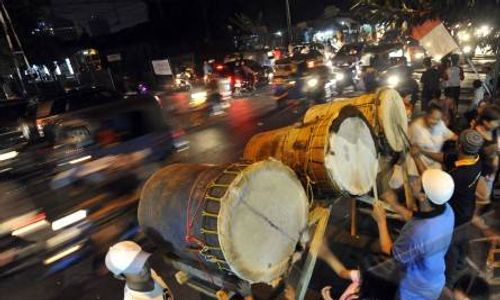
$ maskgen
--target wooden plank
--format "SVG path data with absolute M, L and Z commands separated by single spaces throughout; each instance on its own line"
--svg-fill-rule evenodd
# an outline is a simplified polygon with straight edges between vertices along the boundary
M 310 214 L 310 218 L 309 219 L 310 223 L 317 223 L 311 242 L 309 251 L 305 261 L 304 268 L 301 275 L 298 285 L 295 298 L 297 300 L 303 300 L 307 291 L 317 258 L 319 249 L 323 241 L 324 234 L 326 230 L 327 225 L 331 210 L 331 206 L 327 208 L 320 207 L 316 207 Z

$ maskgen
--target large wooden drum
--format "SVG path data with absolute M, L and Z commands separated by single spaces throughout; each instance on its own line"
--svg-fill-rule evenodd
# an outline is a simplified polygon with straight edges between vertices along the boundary
M 404 104 L 402 98 L 396 90 L 389 88 L 383 88 L 375 93 L 368 94 L 357 97 L 340 99 L 326 104 L 318 105 L 311 107 L 306 113 L 304 117 L 304 124 L 312 121 L 324 118 L 330 118 L 335 115 L 344 107 L 348 105 L 356 106 L 365 117 L 382 141 L 387 142 L 392 150 L 396 152 L 401 152 L 404 147 L 404 137 L 402 131 L 406 134 L 408 127 L 408 121 Z
M 345 105 L 340 109 L 320 118 L 313 118 L 299 127 L 288 127 L 258 134 L 249 141 L 244 151 L 244 159 L 257 161 L 271 157 L 276 158 L 292 168 L 300 177 L 304 185 L 314 187 L 316 191 L 324 195 L 347 193 L 354 195 L 361 195 L 370 191 L 375 183 L 377 159 L 377 149 L 373 133 L 369 124 L 360 110 L 351 105 Z
M 251 283 L 258 282 L 268 283 L 282 276 L 287 270 L 292 256 L 307 227 L 308 199 L 300 182 L 292 170 L 276 160 L 268 160 L 251 164 L 241 163 L 224 166 L 177 164 L 168 166 L 160 170 L 149 179 L 143 189 L 138 214 L 140 224 L 147 235 L 165 250 L 197 268 L 202 264 L 204 269 L 226 276 L 236 276 Z

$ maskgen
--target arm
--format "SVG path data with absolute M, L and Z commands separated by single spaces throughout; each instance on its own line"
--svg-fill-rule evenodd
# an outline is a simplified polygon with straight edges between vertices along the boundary
M 318 257 L 328 264 L 334 271 L 338 276 L 344 279 L 350 280 L 350 272 L 331 251 L 328 247 L 328 246 L 325 240 L 323 243 L 319 252 L 318 253 Z
M 430 158 L 442 163 L 444 160 L 444 155 L 441 153 L 434 153 L 426 152 L 422 150 L 418 147 L 417 146 L 413 146 L 410 151 L 411 151 L 411 155 L 413 158 L 418 171 L 421 176 L 424 173 L 427 168 L 426 164 L 421 160 L 422 155 L 428 155 L 432 156 Z
M 393 244 L 388 228 L 384 209 L 381 203 L 376 202 L 373 206 L 373 217 L 377 223 L 379 231 L 380 243 L 381 248 L 382 252 L 390 256 Z
M 413 215 L 413 212 L 404 206 L 399 203 L 397 199 L 397 195 L 391 190 L 380 196 L 381 200 L 382 199 L 391 206 L 392 209 L 398 214 L 403 217 L 404 220 L 407 221 L 411 219 Z
M 444 154 L 442 153 L 436 153 L 424 151 L 421 150 L 420 153 L 425 156 L 440 163 L 443 163 L 444 161 Z

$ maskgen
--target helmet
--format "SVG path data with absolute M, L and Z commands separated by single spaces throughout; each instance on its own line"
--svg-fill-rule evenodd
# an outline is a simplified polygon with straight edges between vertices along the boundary
M 423 173 L 422 178 L 422 183 L 424 191 L 428 199 L 434 204 L 441 205 L 445 203 L 450 199 L 453 194 L 455 186 L 453 178 L 447 173 L 441 170 L 437 169 L 428 169 Z
M 142 270 L 147 260 L 151 254 L 141 250 L 143 249 L 136 243 L 131 241 L 123 241 L 116 244 L 109 248 L 108 252 L 105 258 L 105 262 L 107 269 L 115 275 L 128 274 L 139 274 Z

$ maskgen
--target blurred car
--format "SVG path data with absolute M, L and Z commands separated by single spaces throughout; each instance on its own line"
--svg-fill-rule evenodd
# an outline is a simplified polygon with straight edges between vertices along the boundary
M 274 94 L 277 106 L 283 106 L 287 100 L 298 100 L 303 99 L 318 104 L 331 101 L 335 91 L 335 76 L 327 66 L 319 66 L 314 68 L 308 69 L 301 73 L 295 73 L 295 76 L 285 77 L 287 78 L 277 77 L 273 82 Z
M 28 142 L 19 150 L 12 163 L 0 179 L 0 190 L 3 196 L 0 201 L 0 277 L 9 276 L 22 271 L 33 272 L 34 276 L 42 276 L 59 271 L 89 256 L 99 262 L 109 246 L 122 239 L 139 238 L 135 212 L 142 182 L 161 166 L 164 159 L 176 150 L 176 142 L 179 138 L 179 133 L 171 128 L 153 96 L 141 95 L 124 98 L 117 94 L 103 89 L 82 89 L 54 99 L 42 100 L 32 121 L 37 124 L 36 133 L 40 134 L 39 140 Z
M 387 86 L 395 89 L 402 94 L 407 94 L 411 95 L 411 101 L 414 105 L 418 100 L 418 92 L 419 88 L 418 83 L 412 76 L 413 70 L 412 68 L 404 65 L 397 66 L 393 66 L 381 71 L 379 74 L 379 86 Z
M 214 72 L 220 77 L 225 78 L 229 78 L 230 80 L 231 87 L 234 87 L 237 79 L 243 80 L 243 75 L 240 68 L 242 63 L 248 67 L 256 73 L 256 85 L 267 85 L 272 77 L 273 71 L 271 67 L 263 66 L 253 60 L 247 59 L 240 59 L 227 62 L 223 64 L 216 64 Z
M 332 60 L 332 66 L 341 68 L 342 67 L 348 67 L 357 62 L 361 60 L 365 50 L 367 47 L 367 43 L 352 43 L 348 44 L 344 44 L 341 48 L 336 54 Z M 365 64 L 369 64 L 369 62 L 365 62 Z

